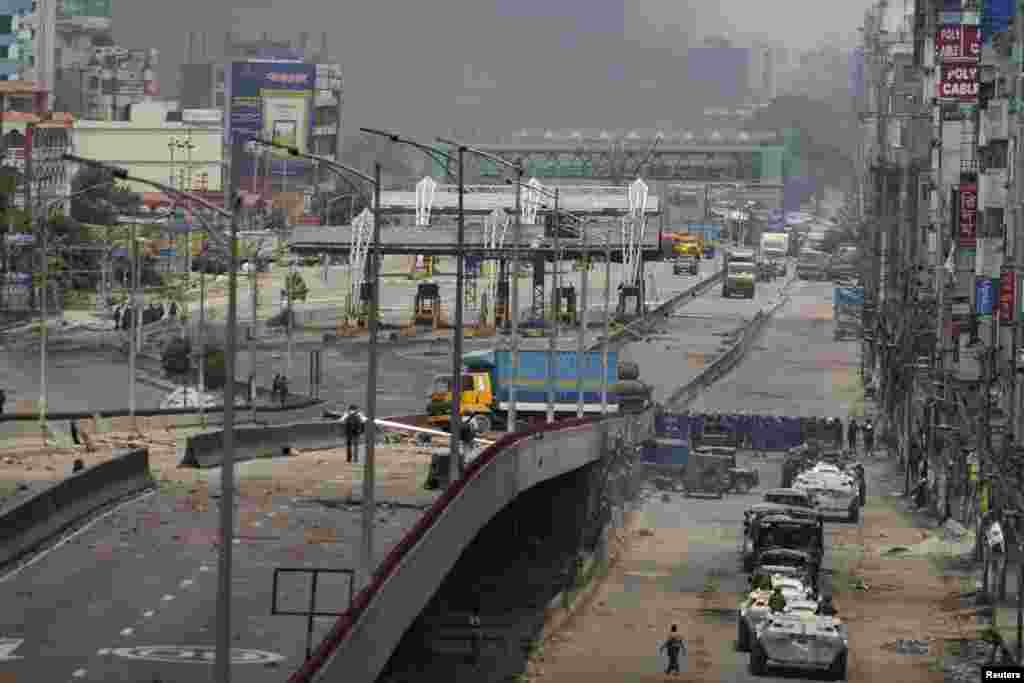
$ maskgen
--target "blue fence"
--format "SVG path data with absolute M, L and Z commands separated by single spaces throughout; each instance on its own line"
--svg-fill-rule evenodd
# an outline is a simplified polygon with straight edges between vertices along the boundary
M 809 421 L 798 417 L 789 417 L 754 415 L 715 415 L 719 428 L 732 433 L 739 433 L 752 448 L 762 450 L 775 450 L 796 447 L 805 441 L 810 430 Z M 655 424 L 656 433 L 659 438 L 665 438 L 689 440 L 693 436 L 701 436 L 710 419 L 708 415 L 698 414 L 681 415 L 677 414 L 663 414 L 656 417 Z

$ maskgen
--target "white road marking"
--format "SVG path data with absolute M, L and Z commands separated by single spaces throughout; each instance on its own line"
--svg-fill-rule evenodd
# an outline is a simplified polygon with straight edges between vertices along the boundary
M 155 614 L 155 610 L 148 610 L 144 612 L 143 613 L 143 617 L 146 618 L 150 618 Z
M 72 677 L 76 678 L 80 678 L 85 677 L 87 673 L 86 669 L 81 668 L 76 670 L 72 673 Z
M 185 579 L 180 583 L 180 587 L 182 588 L 186 588 L 192 585 L 195 582 L 191 579 Z
M 112 650 L 109 648 L 102 648 L 97 651 L 97 655 L 100 656 L 106 656 L 111 654 Z
M 120 635 L 124 637 L 126 637 L 130 636 L 134 633 L 134 629 L 130 627 L 121 630 Z
M 109 517 L 128 505 L 133 504 L 155 494 L 158 490 L 154 489 L 122 503 L 104 513 L 70 535 L 62 539 L 54 545 L 38 554 L 29 561 L 0 578 L 0 583 L 6 582 L 26 569 L 32 566 L 94 526 L 99 522 Z
M 211 570 L 210 566 L 205 565 L 201 565 L 200 568 L 200 572 L 207 572 Z
M 171 601 L 175 599 L 175 595 L 167 594 L 163 596 L 162 601 L 167 602 Z

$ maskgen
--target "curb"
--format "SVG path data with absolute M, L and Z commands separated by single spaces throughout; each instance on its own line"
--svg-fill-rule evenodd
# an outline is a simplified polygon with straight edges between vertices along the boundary
M 0 566 L 10 565 L 54 538 L 83 518 L 102 508 L 153 487 L 154 483 L 149 467 L 148 449 L 142 448 L 124 452 L 107 461 L 78 472 L 33 495 L 10 509 L 0 519 Z

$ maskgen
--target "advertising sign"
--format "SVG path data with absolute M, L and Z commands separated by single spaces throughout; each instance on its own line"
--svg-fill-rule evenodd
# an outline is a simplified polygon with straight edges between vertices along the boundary
M 940 25 L 936 31 L 935 39 L 936 61 L 941 63 L 960 62 L 975 63 L 980 60 L 981 52 L 981 37 L 979 27 L 974 25 L 957 24 Z
M 979 67 L 975 65 L 954 62 L 941 64 L 939 81 L 937 85 L 937 97 L 941 99 L 954 100 L 962 104 L 972 104 L 977 102 L 979 90 Z
M 982 316 L 987 316 L 993 313 L 995 293 L 995 288 L 993 282 L 990 278 L 980 278 L 976 280 L 976 294 L 975 298 L 976 306 L 976 314 Z
M 974 248 L 977 243 L 977 184 L 972 182 L 960 183 L 959 194 L 959 246 Z
M 277 137 L 299 147 L 301 152 L 306 152 L 306 140 L 312 123 L 311 118 L 312 109 L 309 105 L 315 83 L 315 65 L 296 62 L 262 61 L 234 62 L 227 71 L 226 85 L 228 105 L 225 109 L 225 141 L 230 144 L 243 143 L 264 135 Z
M 1001 274 L 1000 278 L 999 301 L 999 318 L 1001 322 L 1013 322 L 1014 318 L 1017 280 L 1016 275 L 1012 270 L 1004 270 Z

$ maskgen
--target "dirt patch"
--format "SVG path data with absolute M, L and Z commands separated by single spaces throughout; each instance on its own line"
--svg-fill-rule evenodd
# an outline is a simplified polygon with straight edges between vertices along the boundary
M 0 451 L 0 482 L 9 488 L 19 483 L 57 481 L 71 474 L 75 459 L 81 459 L 87 467 L 109 460 L 118 449 L 145 447 L 149 449 L 150 467 L 161 487 L 184 491 L 219 487 L 220 468 L 205 470 L 179 467 L 178 438 L 173 432 L 158 431 L 139 435 L 126 432 L 117 432 L 90 437 L 93 447 L 91 451 L 84 446 L 69 448 L 41 447 L 39 437 L 27 437 L 4 441 Z M 239 493 L 244 497 L 260 497 L 271 495 L 332 499 L 350 497 L 361 493 L 363 464 L 346 462 L 345 448 L 299 452 L 293 456 L 240 463 L 235 471 Z M 422 488 L 429 468 L 431 449 L 407 442 L 377 446 L 376 453 L 376 490 L 378 499 L 422 503 L 431 499 L 433 495 Z

